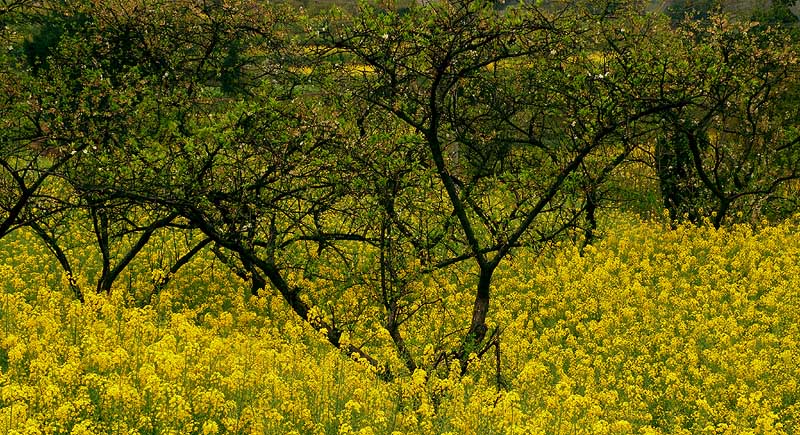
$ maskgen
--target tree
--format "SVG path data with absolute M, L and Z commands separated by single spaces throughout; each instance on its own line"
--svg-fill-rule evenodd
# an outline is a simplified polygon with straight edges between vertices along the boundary
M 99 259 L 97 291 L 107 291 L 157 233 L 170 231 L 186 235 L 185 251 L 162 267 L 174 273 L 205 248 L 249 283 L 251 296 L 270 292 L 338 348 L 381 366 L 367 347 L 372 326 L 385 329 L 406 369 L 413 371 L 423 365 L 409 320 L 433 308 L 447 310 L 445 297 L 419 285 L 432 277 L 470 275 L 463 281 L 471 315 L 445 326 L 432 368 L 456 361 L 465 373 L 472 358 L 494 350 L 499 362 L 501 327 L 490 330 L 493 275 L 521 246 L 543 252 L 551 241 L 583 236 L 591 244 L 601 208 L 617 198 L 609 182 L 634 151 L 655 149 L 655 163 L 665 203 L 676 218 L 699 202 L 713 204 L 720 221 L 745 198 L 775 197 L 797 174 L 797 108 L 791 104 L 797 64 L 790 49 L 779 50 L 777 35 L 713 19 L 674 29 L 667 17 L 639 13 L 634 4 L 619 2 L 540 7 L 524 4 L 497 10 L 493 1 L 455 0 L 410 7 L 401 12 L 364 8 L 356 15 L 306 19 L 287 8 L 252 0 L 209 2 L 204 0 L 103 2 L 63 0 L 38 11 L 16 56 L 7 56 L 2 110 L 4 183 L 9 185 L 3 233 L 27 224 L 38 233 L 69 274 L 71 267 L 58 238 L 66 218 L 79 219 L 94 233 Z M 154 294 L 169 280 L 155 280 Z
M 110 291 L 114 282 L 156 232 L 171 226 L 190 229 L 177 212 L 154 201 L 145 201 L 102 188 L 123 179 L 135 186 L 137 180 L 154 182 L 184 168 L 170 166 L 174 161 L 165 152 L 183 142 L 197 113 L 223 111 L 234 96 L 248 93 L 272 67 L 257 50 L 268 50 L 279 38 L 272 39 L 278 8 L 272 17 L 255 2 L 218 3 L 201 1 L 157 2 L 132 0 L 111 5 L 79 0 L 54 1 L 30 13 L 27 39 L 21 44 L 25 63 L 15 70 L 18 74 L 15 106 L 20 118 L 30 120 L 27 134 L 36 140 L 18 140 L 22 150 L 33 149 L 36 162 L 54 162 L 50 168 L 38 169 L 37 175 L 59 179 L 58 186 L 68 192 L 53 197 L 62 209 L 75 210 L 73 218 L 90 220 L 100 255 L 97 291 Z M 39 221 L 37 232 L 56 253 L 67 273 L 71 273 L 53 231 L 42 227 Z M 20 209 L 40 182 L 17 177 L 22 193 L 15 209 Z M 189 260 L 183 255 L 170 267 L 172 271 Z
M 4 2 L 0 10 L 1 38 L 8 50 L 3 49 L 0 59 L 3 66 L 0 70 L 0 86 L 3 90 L 0 105 L 0 167 L 2 171 L 2 187 L 0 195 L 0 207 L 4 212 L 0 225 L 0 239 L 18 228 L 29 227 L 39 236 L 61 265 L 70 278 L 70 286 L 76 297 L 82 300 L 83 295 L 72 278 L 72 268 L 68 259 L 52 234 L 46 227 L 47 222 L 62 221 L 61 215 L 68 207 L 62 199 L 64 195 L 62 186 L 56 181 L 58 172 L 73 159 L 76 154 L 86 149 L 89 144 L 76 144 L 71 148 L 74 137 L 52 129 L 51 115 L 40 97 L 39 91 L 50 85 L 27 73 L 30 65 L 26 62 L 25 49 L 28 44 L 24 38 L 31 25 L 42 12 L 37 3 L 25 1 Z
M 263 295 L 268 284 L 299 317 L 325 332 L 331 344 L 367 358 L 360 349 L 340 341 L 340 325 L 315 315 L 316 296 L 288 277 L 286 273 L 304 269 L 310 257 L 303 252 L 310 243 L 326 247 L 332 240 L 358 238 L 351 232 L 344 234 L 327 228 L 328 215 L 336 212 L 347 172 L 338 169 L 339 159 L 331 153 L 333 143 L 339 140 L 335 123 L 327 120 L 326 109 L 295 97 L 311 93 L 299 50 L 290 42 L 298 21 L 287 8 L 249 1 L 219 3 L 200 1 L 126 2 L 109 5 L 92 2 L 68 1 L 57 3 L 41 30 L 43 36 L 30 38 L 28 53 L 33 77 L 48 86 L 35 94 L 53 120 L 48 129 L 71 134 L 62 151 L 72 159 L 56 172 L 75 195 L 73 202 L 94 231 L 101 259 L 97 290 L 106 291 L 156 232 L 167 228 L 199 232 L 204 236 L 169 268 L 173 271 L 209 244 L 218 257 L 252 283 L 252 295 Z
M 376 118 L 364 117 L 359 123 L 382 122 L 388 114 L 414 133 L 417 150 L 406 153 L 407 166 L 394 177 L 384 177 L 384 187 L 374 194 L 389 197 L 378 201 L 396 234 L 390 241 L 425 247 L 431 266 L 445 268 L 464 261 L 472 261 L 477 278 L 471 317 L 456 346 L 442 350 L 439 360 L 458 359 L 466 371 L 471 353 L 481 354 L 498 345 L 497 332 L 488 330 L 492 274 L 513 249 L 522 245 L 540 246 L 575 229 L 582 214 L 596 203 L 595 189 L 628 155 L 650 116 L 687 104 L 681 98 L 673 99 L 664 93 L 663 70 L 669 66 L 658 60 L 656 48 L 648 40 L 657 25 L 656 17 L 640 16 L 630 9 L 616 7 L 614 19 L 606 17 L 605 9 L 569 7 L 552 13 L 527 5 L 497 13 L 488 1 L 447 1 L 413 9 L 403 15 L 362 13 L 345 25 L 332 25 L 328 45 L 348 54 L 358 72 L 337 85 L 348 100 L 360 101 L 362 113 L 381 113 Z M 391 204 L 403 199 L 407 188 L 426 184 L 413 179 L 433 174 L 427 190 L 414 195 L 443 201 L 445 212 L 434 218 L 395 213 Z M 602 21 L 591 13 L 597 10 L 603 11 Z M 394 159 L 404 159 L 404 153 L 396 153 Z
M 672 54 L 686 59 L 678 62 L 686 83 L 693 83 L 686 90 L 693 95 L 692 104 L 664 114 L 664 128 L 656 148 L 655 164 L 665 205 L 673 219 L 680 219 L 684 214 L 695 223 L 708 216 L 718 228 L 730 216 L 732 209 L 748 215 L 770 214 L 788 205 L 783 197 L 786 187 L 800 175 L 797 97 L 797 59 L 791 40 L 778 29 L 754 30 L 754 23 L 733 21 L 723 15 L 715 15 L 706 22 L 686 22 L 676 35 L 685 47 Z

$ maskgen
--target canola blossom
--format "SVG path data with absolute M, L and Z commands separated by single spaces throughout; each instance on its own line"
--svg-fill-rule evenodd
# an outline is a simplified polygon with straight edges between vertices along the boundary
M 596 245 L 587 248 L 583 255 L 570 245 L 557 246 L 552 255 L 542 256 L 521 249 L 496 274 L 490 327 L 499 329 L 502 386 L 498 387 L 494 354 L 474 359 L 466 376 L 460 376 L 459 367 L 431 369 L 430 361 L 413 373 L 383 380 L 371 366 L 354 361 L 326 344 L 323 336 L 292 316 L 277 297 L 246 298 L 247 285 L 209 258 L 196 259 L 148 307 L 135 307 L 130 295 L 157 275 L 136 270 L 109 297 L 87 291 L 84 305 L 72 300 L 66 280 L 22 234 L 0 246 L 0 434 L 365 434 L 790 434 L 800 432 L 800 225 L 791 222 L 760 228 L 667 227 L 619 216 Z M 459 292 L 456 284 L 431 279 L 450 310 L 462 310 L 470 295 Z M 403 327 L 423 337 L 436 337 L 438 319 L 419 315 Z M 376 346 L 391 354 L 390 340 L 376 331 Z M 89 290 L 87 277 L 76 276 L 78 284 Z M 412 342 L 411 346 L 428 349 L 432 343 Z

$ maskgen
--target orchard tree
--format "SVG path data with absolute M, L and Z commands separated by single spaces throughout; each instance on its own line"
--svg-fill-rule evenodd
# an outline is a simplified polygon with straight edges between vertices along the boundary
M 388 114 L 414 136 L 406 152 L 394 153 L 392 166 L 405 168 L 385 175 L 378 203 L 395 232 L 391 243 L 406 243 L 422 249 L 431 267 L 446 268 L 469 260 L 476 275 L 472 313 L 459 342 L 440 349 L 439 362 L 458 359 L 465 371 L 472 352 L 481 355 L 492 347 L 499 349 L 498 331 L 488 331 L 492 275 L 513 249 L 523 245 L 539 247 L 576 229 L 582 214 L 596 203 L 595 191 L 653 126 L 644 122 L 654 115 L 683 106 L 687 102 L 663 92 L 670 84 L 661 79 L 668 64 L 659 58 L 655 31 L 667 23 L 618 5 L 610 17 L 607 8 L 569 6 L 553 12 L 525 4 L 498 13 L 488 1 L 445 1 L 410 9 L 404 14 L 374 13 L 366 9 L 347 23 L 326 25 L 336 62 L 351 62 L 351 72 L 335 87 L 346 100 L 359 102 L 362 113 L 381 113 L 373 118 L 365 116 L 358 123 L 383 122 Z M 443 201 L 444 207 L 428 207 L 431 213 L 423 218 L 395 207 L 412 192 L 426 201 Z M 430 183 L 413 178 L 430 176 Z
M 341 341 L 342 324 L 319 316 L 313 308 L 322 304 L 317 294 L 304 288 L 304 271 L 309 269 L 311 245 L 321 250 L 338 240 L 360 239 L 356 229 L 343 230 L 331 216 L 350 203 L 341 204 L 349 172 L 341 169 L 333 144 L 343 141 L 326 108 L 313 101 L 309 70 L 302 57 L 303 52 L 291 42 L 300 23 L 288 8 L 256 1 L 208 2 L 200 0 L 174 1 L 131 1 L 109 4 L 68 0 L 59 4 L 65 14 L 56 14 L 29 43 L 29 60 L 33 77 L 49 85 L 33 95 L 47 103 L 42 111 L 52 117 L 48 129 L 73 134 L 60 152 L 73 157 L 57 173 L 75 195 L 74 201 L 95 234 L 101 261 L 97 290 L 109 291 L 114 281 L 158 231 L 180 231 L 200 234 L 164 273 L 167 277 L 208 245 L 223 262 L 252 283 L 251 294 L 262 295 L 272 289 L 294 313 L 325 334 L 331 344 L 371 360 L 355 345 Z M 155 292 L 166 282 L 155 282 Z
M 735 21 L 724 15 L 716 15 L 704 22 L 686 22 L 676 33 L 676 39 L 684 46 L 666 55 L 676 57 L 676 74 L 684 76 L 687 96 L 691 95 L 691 104 L 664 114 L 663 127 L 655 152 L 655 165 L 665 206 L 673 219 L 681 219 L 685 216 L 695 223 L 707 217 L 719 228 L 734 211 L 749 216 L 771 215 L 778 218 L 793 209 L 791 186 L 800 175 L 800 113 L 798 109 L 798 61 L 795 43 L 778 29 L 755 30 L 756 23 Z
M 27 174 L 37 174 L 34 179 L 29 175 L 15 177 L 20 192 L 18 205 L 28 196 L 34 196 L 45 185 L 50 189 L 46 202 L 40 198 L 30 206 L 42 216 L 34 216 L 23 223 L 36 233 L 54 254 L 67 274 L 71 276 L 73 271 L 60 240 L 77 219 L 82 219 L 81 210 L 86 209 L 96 216 L 96 209 L 88 208 L 80 191 L 72 189 L 76 168 L 84 169 L 83 159 L 108 147 L 137 124 L 136 110 L 141 102 L 138 75 L 122 64 L 133 60 L 116 54 L 113 42 L 118 40 L 113 32 L 104 40 L 97 37 L 106 30 L 100 23 L 102 12 L 88 2 L 50 2 L 46 5 L 28 9 L 26 22 L 15 57 L 19 63 L 12 85 L 16 90 L 8 96 L 13 99 L 18 128 L 9 131 L 18 136 L 8 139 L 17 146 L 16 164 L 25 162 Z M 128 263 L 124 259 L 116 269 L 109 268 L 109 237 L 99 238 L 103 260 L 101 276 L 98 281 L 98 289 L 109 290 L 113 279 Z M 133 256 L 139 250 L 134 247 L 126 256 Z
M 4 213 L 0 217 L 0 239 L 17 229 L 27 227 L 34 231 L 39 236 L 61 265 L 69 279 L 71 289 L 79 300 L 84 297 L 72 278 L 72 266 L 49 226 L 51 222 L 64 222 L 64 211 L 71 209 L 64 200 L 65 190 L 56 175 L 80 152 L 86 149 L 87 144 L 74 144 L 75 136 L 52 128 L 51 113 L 41 97 L 41 90 L 50 86 L 59 87 L 63 84 L 51 84 L 31 74 L 31 67 L 27 55 L 28 37 L 44 11 L 39 3 L 27 1 L 11 1 L 0 4 L 0 40 L 3 44 L 3 49 L 0 53 L 0 86 L 2 90 L 0 100 L 0 207 Z M 80 92 L 70 89 L 78 99 L 83 97 Z
M 258 2 L 152 1 L 131 0 L 112 4 L 78 0 L 48 2 L 30 14 L 26 39 L 20 44 L 23 63 L 17 70 L 15 109 L 30 133 L 15 142 L 20 149 L 51 166 L 36 173 L 43 177 L 57 176 L 62 194 L 53 197 L 62 208 L 72 210 L 72 218 L 89 221 L 100 256 L 97 291 L 110 291 L 114 282 L 156 233 L 170 228 L 191 231 L 191 227 L 176 211 L 151 198 L 144 199 L 112 190 L 118 180 L 130 180 L 130 187 L 140 189 L 156 185 L 161 179 L 182 170 L 167 152 L 185 144 L 198 116 L 226 111 L 235 96 L 245 95 L 276 67 L 265 60 L 264 52 L 274 49 L 279 42 L 274 26 L 281 21 L 279 8 L 267 12 Z M 55 235 L 63 231 L 40 227 L 37 231 L 52 249 L 63 252 Z M 207 238 L 192 246 L 168 268 L 174 271 L 209 242 Z M 19 204 L 35 191 L 37 180 L 17 177 L 21 192 Z

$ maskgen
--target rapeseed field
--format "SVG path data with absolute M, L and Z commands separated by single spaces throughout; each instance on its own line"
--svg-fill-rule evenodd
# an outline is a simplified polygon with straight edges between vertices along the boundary
M 209 257 L 198 257 L 149 305 L 138 307 L 132 295 L 154 281 L 158 272 L 134 268 L 109 296 L 93 294 L 88 278 L 76 272 L 75 280 L 85 289 L 86 303 L 75 302 L 64 277 L 29 235 L 20 233 L 0 246 L 0 434 L 481 434 L 800 434 L 800 226 L 797 219 L 778 225 L 723 228 L 683 226 L 673 230 L 662 224 L 620 216 L 583 255 L 571 244 L 557 245 L 548 256 L 519 250 L 496 276 L 490 326 L 500 329 L 500 383 L 496 354 L 490 352 L 472 362 L 468 374 L 462 377 L 457 363 L 449 370 L 424 368 L 385 379 L 366 363 L 356 361 L 329 346 L 321 334 L 296 319 L 276 296 L 246 297 L 248 286 Z M 470 294 L 459 291 L 459 282 L 429 281 L 446 298 L 447 316 L 466 315 Z M 423 337 L 435 337 L 442 324 L 433 312 L 403 325 Z M 391 355 L 390 340 L 377 330 L 372 351 Z M 69 253 L 77 258 L 90 257 L 77 248 Z M 428 350 L 432 345 L 413 341 L 409 345 Z

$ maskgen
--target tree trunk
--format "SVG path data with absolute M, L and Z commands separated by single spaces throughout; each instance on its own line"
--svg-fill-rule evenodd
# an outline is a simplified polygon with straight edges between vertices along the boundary
M 584 240 L 580 250 L 580 254 L 583 255 L 585 248 L 593 243 L 595 238 L 595 232 L 597 228 L 597 222 L 596 213 L 599 203 L 598 205 L 597 193 L 591 189 L 586 193 L 586 207 L 585 209 L 587 226 L 585 232 Z
M 717 208 L 716 213 L 713 220 L 713 224 L 716 229 L 719 229 L 727 214 L 730 208 L 731 202 L 728 198 L 718 198 L 718 204 Z
M 399 328 L 400 324 L 398 319 L 399 313 L 399 306 L 395 300 L 389 307 L 390 312 L 386 327 L 398 353 L 411 374 L 417 369 L 417 365 L 400 332 Z
M 49 234 L 47 232 L 42 226 L 35 222 L 31 222 L 30 226 L 42 240 L 57 259 L 63 270 L 67 275 L 70 289 L 80 302 L 84 302 L 84 297 L 82 292 L 77 285 L 69 260 L 64 252 L 60 247 L 55 238 Z
M 492 277 L 496 266 L 487 266 L 481 268 L 478 284 L 476 291 L 476 297 L 473 306 L 473 312 L 470 326 L 464 338 L 461 348 L 457 353 L 458 357 L 461 361 L 462 373 L 466 373 L 468 359 L 471 353 L 480 351 L 479 347 L 486 336 L 487 331 L 486 320 L 490 303 L 490 286 Z
M 659 181 L 659 186 L 664 207 L 668 210 L 672 222 L 680 221 L 686 213 L 692 222 L 696 222 L 698 218 L 696 210 L 698 206 L 698 195 L 690 188 L 692 184 L 692 164 L 690 151 L 686 136 L 679 132 L 673 132 L 667 136 L 659 138 L 656 145 L 655 157 L 656 171 Z
M 104 210 L 93 206 L 90 211 L 93 223 L 94 230 L 101 255 L 102 262 L 101 267 L 100 277 L 97 281 L 96 291 L 99 293 L 103 291 L 110 291 L 111 284 L 109 281 L 109 275 L 111 270 L 110 261 L 110 256 L 108 218 Z

